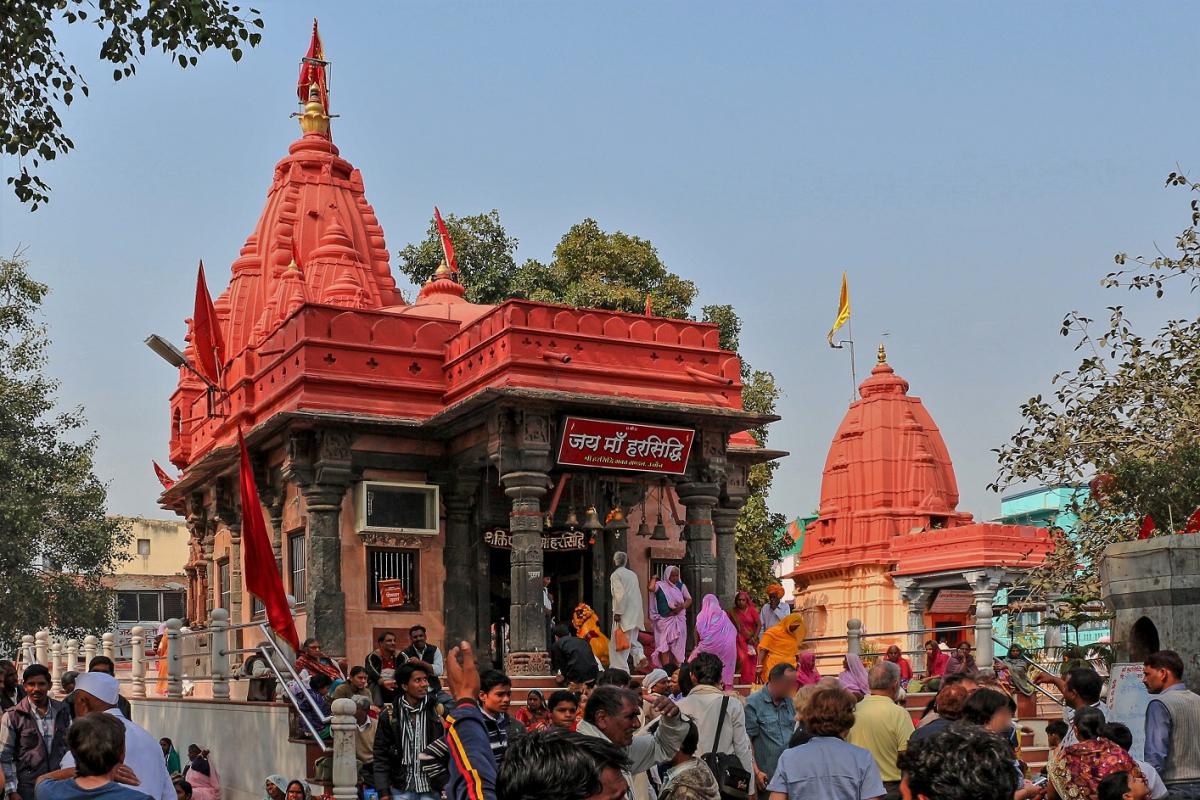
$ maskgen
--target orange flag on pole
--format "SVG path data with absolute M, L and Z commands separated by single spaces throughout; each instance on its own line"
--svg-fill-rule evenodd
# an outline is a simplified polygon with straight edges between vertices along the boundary
M 444 254 L 447 265 L 452 272 L 457 273 L 458 269 L 454 247 L 447 228 L 443 220 L 437 207 L 435 205 L 435 218 L 442 244 Z
M 848 286 L 847 273 L 843 272 L 839 301 L 838 312 L 835 321 L 828 334 L 827 339 L 830 346 L 834 346 L 833 337 L 841 327 L 849 321 L 851 313 L 850 299 L 849 295 Z
M 176 481 L 169 476 L 157 462 L 152 460 L 153 468 L 156 476 L 164 488 L 165 489 L 170 489 Z
M 298 653 L 300 644 L 268 533 L 245 442 L 239 427 L 238 438 L 240 453 L 240 488 L 241 492 L 243 565 L 247 590 L 263 603 L 270 628 Z
M 1189 534 L 1200 533 L 1200 507 L 1198 507 L 1187 520 L 1183 533 Z
M 202 259 L 198 270 L 193 318 L 193 345 L 197 360 L 196 369 L 213 384 L 218 384 L 225 359 L 223 339 L 212 299 L 207 287 Z
M 1152 516 L 1146 514 L 1142 524 L 1137 539 L 1142 540 L 1149 539 L 1155 530 L 1156 526 Z
M 322 105 L 327 114 L 329 109 L 327 90 L 326 60 L 322 42 L 318 30 L 318 22 L 314 17 L 312 35 L 309 48 L 301 63 L 297 87 L 297 91 L 300 103 L 307 103 L 311 85 L 316 83 Z

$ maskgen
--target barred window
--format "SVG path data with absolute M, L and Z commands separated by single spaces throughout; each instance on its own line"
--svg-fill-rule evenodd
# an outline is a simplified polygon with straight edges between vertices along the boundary
M 164 619 L 169 619 L 176 618 L 181 620 L 185 617 L 186 611 L 186 594 L 183 592 L 170 591 L 162 593 L 162 613 Z
M 306 539 L 304 531 L 288 537 L 288 566 L 290 573 L 290 579 L 289 584 L 290 592 L 298 606 L 305 603 L 307 587 L 306 580 Z
M 228 559 L 222 559 L 218 564 L 218 575 L 219 607 L 230 611 L 231 603 L 231 580 L 230 563 Z
M 368 605 L 370 609 L 381 610 L 379 582 L 390 579 L 399 579 L 405 594 L 405 603 L 402 607 L 386 609 L 394 611 L 419 611 L 419 551 L 415 550 L 387 548 L 366 548 L 368 584 Z M 467 587 L 458 587 L 464 591 Z

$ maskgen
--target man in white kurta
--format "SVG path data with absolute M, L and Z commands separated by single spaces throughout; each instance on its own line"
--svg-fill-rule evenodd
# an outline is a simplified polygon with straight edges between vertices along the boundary
M 613 623 L 609 646 L 610 652 L 610 666 L 620 668 L 629 671 L 640 663 L 643 657 L 643 649 L 638 639 L 638 634 L 642 629 L 644 620 L 643 595 L 637 575 L 627 567 L 628 556 L 625 552 L 618 551 L 614 556 L 615 568 L 609 579 L 612 596 Z M 629 648 L 622 650 L 616 650 L 616 632 L 618 628 L 624 631 L 629 641 Z M 633 656 L 631 666 L 629 656 Z

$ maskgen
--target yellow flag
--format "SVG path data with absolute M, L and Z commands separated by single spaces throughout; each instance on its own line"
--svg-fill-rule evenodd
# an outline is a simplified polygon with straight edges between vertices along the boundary
M 836 319 L 827 337 L 830 346 L 833 346 L 833 338 L 836 333 L 850 318 L 851 310 L 847 279 L 847 275 L 843 271 L 838 311 Z

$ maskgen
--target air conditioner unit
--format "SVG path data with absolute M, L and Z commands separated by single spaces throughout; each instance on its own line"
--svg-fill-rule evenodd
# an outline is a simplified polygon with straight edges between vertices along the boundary
M 436 484 L 372 481 L 363 481 L 357 485 L 357 532 L 396 533 L 434 535 L 439 533 L 439 511 L 440 507 L 439 488 Z

